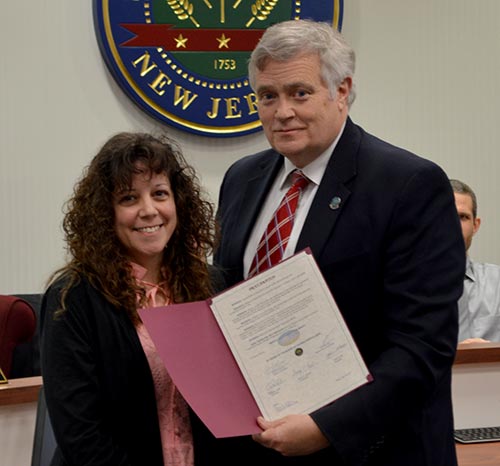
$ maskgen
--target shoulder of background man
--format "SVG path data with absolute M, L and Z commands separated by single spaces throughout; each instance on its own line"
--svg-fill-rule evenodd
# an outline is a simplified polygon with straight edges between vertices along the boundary
M 485 278 L 488 279 L 494 279 L 498 280 L 498 285 L 500 288 L 500 265 L 495 264 L 491 263 L 481 262 L 476 262 L 470 259 L 469 259 L 471 264 L 474 276 L 477 279 Z

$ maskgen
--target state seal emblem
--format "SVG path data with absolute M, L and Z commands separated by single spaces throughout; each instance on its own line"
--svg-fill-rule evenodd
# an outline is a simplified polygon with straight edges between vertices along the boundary
M 251 52 L 266 28 L 272 24 L 285 20 L 306 18 L 329 22 L 340 31 L 343 17 L 343 0 L 94 0 L 93 5 L 95 28 L 100 49 L 109 70 L 119 85 L 132 100 L 148 114 L 163 122 L 195 134 L 218 137 L 231 137 L 249 134 L 260 130 L 255 95 L 250 87 L 247 76 L 247 62 Z

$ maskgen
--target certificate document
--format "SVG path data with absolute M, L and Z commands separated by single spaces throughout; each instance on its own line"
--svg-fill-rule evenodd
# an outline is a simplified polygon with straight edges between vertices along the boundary
M 271 421 L 289 414 L 308 414 L 370 381 L 371 377 L 314 259 L 309 251 L 305 250 L 248 280 L 244 281 L 209 300 L 148 309 L 140 309 L 139 313 L 173 381 L 187 402 L 216 437 L 245 435 L 261 432 L 255 420 L 260 415 Z
M 294 413 L 309 413 L 329 403 L 370 380 L 370 375 L 330 292 L 311 254 L 304 251 L 213 298 L 210 307 L 263 416 L 270 421 Z

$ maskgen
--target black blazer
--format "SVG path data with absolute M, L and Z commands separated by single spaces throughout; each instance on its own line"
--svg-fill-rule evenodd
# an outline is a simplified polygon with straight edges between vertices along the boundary
M 447 176 L 437 165 L 369 135 L 349 120 L 330 160 L 301 232 L 296 251 L 309 246 L 375 380 L 311 415 L 333 447 L 306 458 L 284 458 L 253 443 L 249 437 L 226 441 L 228 449 L 237 448 L 238 454 L 248 458 L 265 458 L 273 464 L 330 465 L 335 464 L 401 466 L 451 466 L 456 465 L 451 398 L 451 369 L 457 345 L 457 301 L 461 294 L 465 261 L 464 246 L 451 188 Z M 238 160 L 226 173 L 220 192 L 218 215 L 222 231 L 221 245 L 214 260 L 225 272 L 228 286 L 242 280 L 244 250 L 256 218 L 270 186 L 284 159 L 272 149 Z M 335 197 L 340 198 L 340 205 L 332 210 L 329 202 Z
M 150 368 L 135 328 L 125 312 L 117 310 L 83 278 L 80 283 L 71 288 L 66 299 L 67 309 L 59 318 L 54 314 L 60 307 L 60 294 L 64 281 L 60 280 L 50 287 L 44 296 L 42 304 L 42 372 L 47 405 L 58 446 L 51 466 L 87 465 L 92 466 L 164 466 L 163 457 L 153 381 Z M 191 412 L 196 466 L 205 465 L 203 455 L 213 437 L 197 417 Z

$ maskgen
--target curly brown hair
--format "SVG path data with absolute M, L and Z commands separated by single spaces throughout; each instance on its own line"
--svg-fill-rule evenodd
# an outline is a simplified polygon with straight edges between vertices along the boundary
M 62 293 L 62 310 L 65 310 L 64 299 L 68 291 L 83 276 L 96 288 L 102 292 L 107 300 L 117 308 L 126 311 L 133 322 L 138 322 L 137 305 L 137 296 L 141 296 L 141 305 L 146 291 L 139 286 L 133 276 L 129 258 L 115 231 L 114 220 L 113 194 L 118 191 L 130 189 L 133 175 L 146 168 L 147 172 L 167 175 L 174 195 L 177 215 L 177 226 L 164 252 L 162 265 L 171 299 L 177 303 L 206 299 L 213 291 L 211 287 L 207 261 L 207 256 L 213 251 L 215 244 L 215 228 L 212 204 L 203 198 L 201 188 L 193 167 L 187 164 L 176 143 L 164 135 L 157 137 L 144 133 L 123 132 L 115 135 L 108 140 L 84 171 L 80 180 L 76 183 L 72 197 L 66 203 L 63 224 L 67 249 L 71 258 L 67 265 L 55 273 L 54 277 L 66 276 L 67 280 Z

